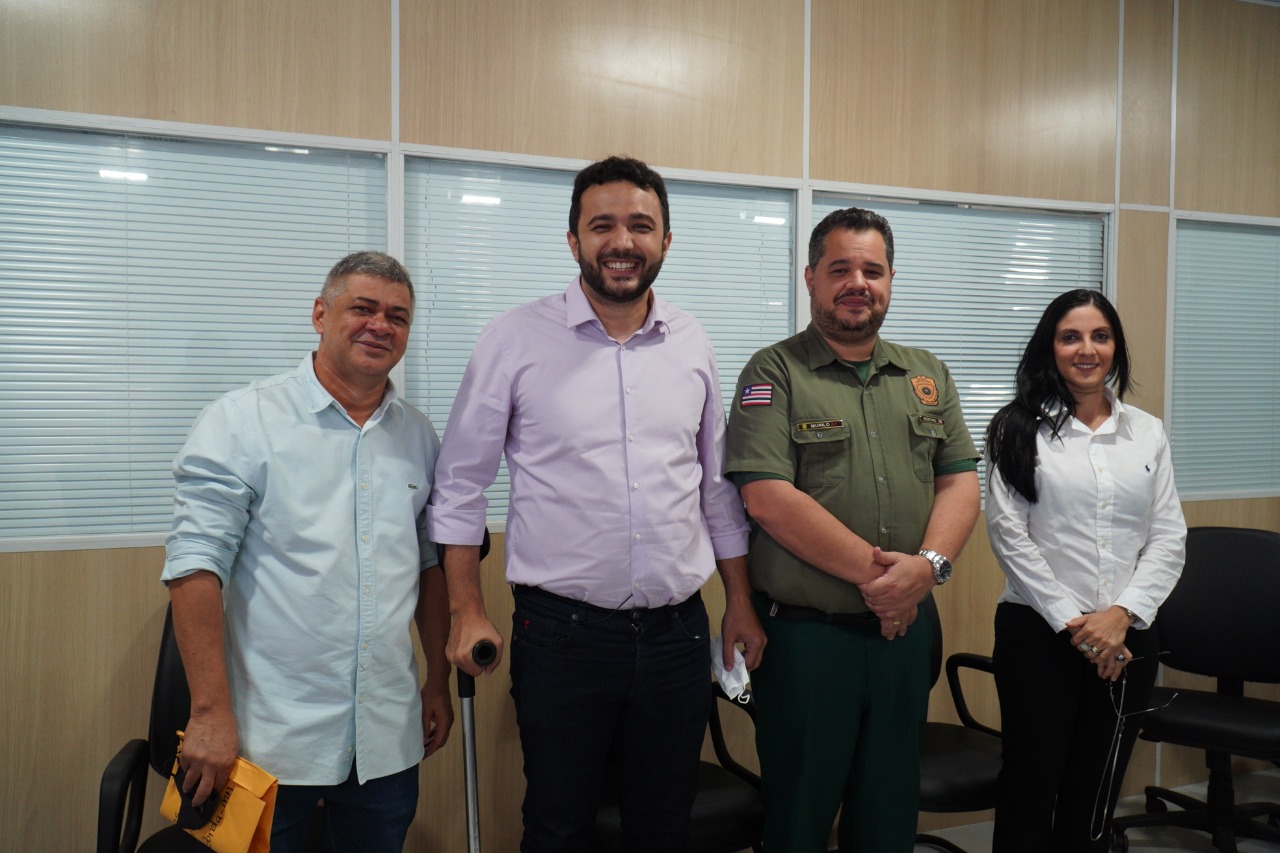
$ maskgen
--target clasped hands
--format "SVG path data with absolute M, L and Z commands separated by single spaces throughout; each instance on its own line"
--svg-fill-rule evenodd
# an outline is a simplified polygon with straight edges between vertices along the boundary
M 1112 681 L 1119 679 L 1125 665 L 1133 659 L 1124 642 L 1130 623 L 1129 614 L 1121 607 L 1113 606 L 1100 612 L 1082 614 L 1066 623 L 1067 630 L 1071 632 L 1070 643 L 1095 664 L 1100 678 Z
M 883 572 L 873 580 L 857 585 L 869 609 L 880 619 L 882 636 L 889 640 L 905 635 L 909 626 L 915 621 L 918 613 L 918 604 L 935 584 L 932 565 L 927 559 L 917 554 L 887 551 L 874 547 L 872 556 L 873 564 L 881 568 Z

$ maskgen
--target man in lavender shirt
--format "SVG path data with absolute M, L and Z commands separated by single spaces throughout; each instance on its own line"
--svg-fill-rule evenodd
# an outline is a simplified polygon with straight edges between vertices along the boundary
M 479 640 L 503 641 L 486 614 L 479 581 L 479 548 L 487 515 L 483 489 L 493 482 L 504 451 L 511 476 L 506 533 L 507 577 L 515 595 L 510 666 L 527 779 L 521 853 L 589 851 L 598 793 L 611 750 L 620 766 L 620 806 L 630 851 L 684 850 L 710 700 L 708 617 L 698 591 L 716 567 L 721 575 L 727 603 L 722 629 L 728 666 L 735 643 L 744 646 L 749 669 L 757 666 L 766 639 L 750 602 L 746 576 L 747 526 L 739 494 L 722 476 L 725 420 L 714 356 L 706 333 L 693 318 L 656 297 L 650 290 L 671 242 L 667 196 L 662 177 L 638 160 L 612 157 L 588 166 L 575 177 L 567 240 L 582 273 L 564 291 L 523 305 L 492 320 L 477 341 L 446 428 L 427 520 L 431 539 L 444 544 L 452 622 L 447 651 L 451 663 L 478 676 L 470 651 Z

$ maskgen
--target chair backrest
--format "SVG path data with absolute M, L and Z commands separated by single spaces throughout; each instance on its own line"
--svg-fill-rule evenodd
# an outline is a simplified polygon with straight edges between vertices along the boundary
M 1212 677 L 1271 683 L 1280 683 L 1280 533 L 1245 528 L 1195 527 L 1188 531 L 1186 563 L 1179 582 L 1160 609 L 1155 623 L 1163 654 L 1161 662 L 1176 669 Z
M 943 644 L 942 627 L 937 605 L 931 592 L 919 605 L 917 616 L 917 621 L 928 619 L 932 626 L 930 686 L 936 685 L 943 666 Z
M 166 612 L 152 696 L 148 741 L 151 767 L 163 777 L 170 774 L 178 743 L 176 732 L 185 728 L 189 720 L 191 699 L 184 668 L 173 629 L 171 606 Z

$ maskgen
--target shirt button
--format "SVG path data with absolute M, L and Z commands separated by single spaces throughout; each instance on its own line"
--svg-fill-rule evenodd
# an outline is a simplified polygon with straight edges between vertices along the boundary
M 366 586 L 363 591 L 365 596 L 367 596 L 371 595 L 371 587 Z
M 629 395 L 632 393 L 632 389 L 630 387 L 626 387 L 625 389 L 625 393 Z
M 638 541 L 641 539 L 641 535 L 637 532 L 634 536 L 634 540 Z
M 368 642 L 364 642 L 360 645 L 363 650 L 367 650 L 369 648 L 369 644 Z
M 877 479 L 879 482 L 883 483 L 887 480 L 886 479 L 883 475 L 878 475 Z
M 887 534 L 887 532 L 888 532 L 886 527 L 881 527 L 879 531 L 883 534 Z
M 364 694 L 360 694 L 357 700 L 358 704 L 363 704 L 365 700 L 365 696 Z
M 870 436 L 870 437 L 874 439 L 878 437 L 878 433 L 875 431 L 871 431 Z
M 368 487 L 368 483 L 361 483 L 360 485 L 360 489 L 363 490 L 367 490 L 369 486 Z
M 639 485 L 638 482 L 633 482 L 632 487 L 633 490 L 637 490 Z
M 363 543 L 368 543 L 369 541 L 369 536 L 367 535 L 362 535 L 360 538 Z
M 635 439 L 634 433 L 633 435 L 629 433 L 628 436 L 628 441 L 634 441 Z

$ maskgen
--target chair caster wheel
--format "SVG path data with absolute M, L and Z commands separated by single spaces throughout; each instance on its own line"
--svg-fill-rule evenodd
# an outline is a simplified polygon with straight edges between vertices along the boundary
M 1111 849 L 1112 853 L 1126 853 L 1129 849 L 1129 842 L 1126 835 L 1122 832 L 1114 832 L 1112 840 Z

